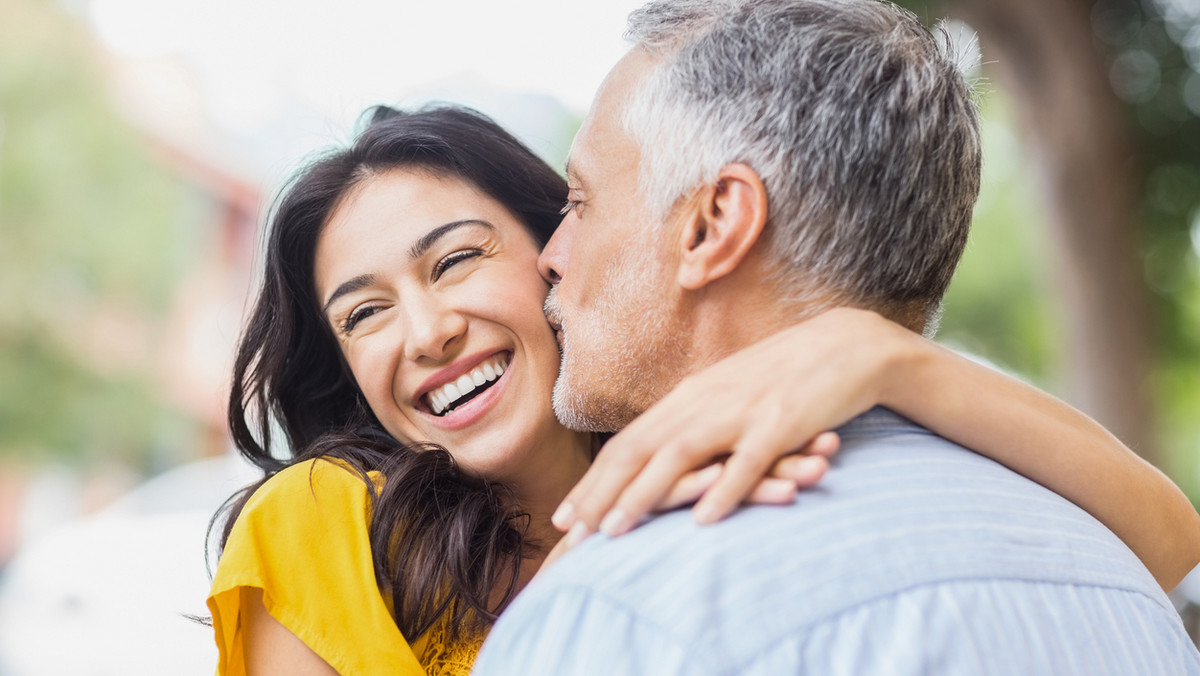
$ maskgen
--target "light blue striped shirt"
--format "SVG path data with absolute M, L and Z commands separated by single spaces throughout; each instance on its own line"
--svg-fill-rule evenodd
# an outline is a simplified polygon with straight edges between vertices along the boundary
M 985 458 L 969 452 L 883 409 L 875 409 L 842 428 L 843 448 L 820 487 L 803 492 L 793 507 L 751 507 L 714 526 L 696 527 L 687 511 L 662 515 L 621 538 L 592 537 L 537 578 L 513 603 L 493 629 L 472 672 L 479 675 L 681 674 L 1054 674 L 1200 674 L 1200 659 L 1171 604 L 1142 564 L 1109 530 L 1063 498 Z

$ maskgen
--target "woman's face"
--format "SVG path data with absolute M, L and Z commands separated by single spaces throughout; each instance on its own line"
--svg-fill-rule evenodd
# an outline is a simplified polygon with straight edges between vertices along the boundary
M 315 282 L 318 302 L 371 409 L 390 434 L 403 441 L 432 441 L 447 447 L 466 470 L 496 480 L 510 480 L 540 449 L 561 454 L 563 439 L 570 435 L 554 418 L 550 398 L 559 363 L 556 341 L 541 310 L 548 288 L 535 269 L 539 248 L 520 222 L 504 206 L 462 181 L 413 168 L 376 174 L 344 196 L 318 239 L 315 261 Z

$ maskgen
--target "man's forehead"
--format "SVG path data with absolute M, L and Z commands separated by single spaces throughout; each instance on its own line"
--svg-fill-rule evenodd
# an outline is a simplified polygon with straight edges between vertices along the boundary
M 590 143 L 588 138 L 590 130 L 590 126 L 585 118 L 573 141 L 567 157 L 565 170 L 568 180 L 582 180 L 589 174 L 590 152 Z
M 592 126 L 582 126 L 573 143 L 567 161 L 566 170 L 568 182 L 577 188 L 600 188 L 617 180 L 627 171 L 636 171 L 640 155 L 637 145 L 616 120 L 607 120 Z
M 621 124 L 621 115 L 639 86 L 655 65 L 656 59 L 640 49 L 633 49 L 616 64 L 603 81 L 583 122 L 572 144 L 567 163 L 568 178 L 581 179 L 590 174 L 598 158 L 605 158 L 611 155 L 628 153 L 633 144 Z

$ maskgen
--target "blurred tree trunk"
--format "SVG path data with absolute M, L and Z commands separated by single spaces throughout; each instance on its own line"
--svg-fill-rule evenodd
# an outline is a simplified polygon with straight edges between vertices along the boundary
M 1052 276 L 1061 295 L 1068 398 L 1150 461 L 1160 465 L 1154 441 L 1150 375 L 1153 346 L 1147 288 L 1141 270 L 1138 235 L 1138 202 L 1140 174 L 1134 159 L 1134 141 L 1121 103 L 1115 96 L 1107 78 L 1107 61 L 1094 44 L 1089 0 L 949 0 L 943 7 L 978 31 L 984 59 L 999 85 L 1011 93 L 1027 153 L 1033 161 L 1051 220 L 1055 268 Z

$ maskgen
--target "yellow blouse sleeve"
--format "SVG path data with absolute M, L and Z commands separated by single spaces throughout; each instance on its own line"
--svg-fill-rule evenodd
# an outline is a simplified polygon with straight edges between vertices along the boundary
M 240 592 L 243 586 L 261 590 L 266 611 L 344 676 L 391 675 L 416 676 L 426 673 L 397 627 L 375 579 L 368 535 L 369 500 L 366 486 L 357 474 L 329 460 L 314 460 L 292 466 L 275 475 L 254 493 L 237 519 L 221 556 L 208 601 L 219 651 L 218 675 L 244 676 L 245 669 L 240 627 Z

